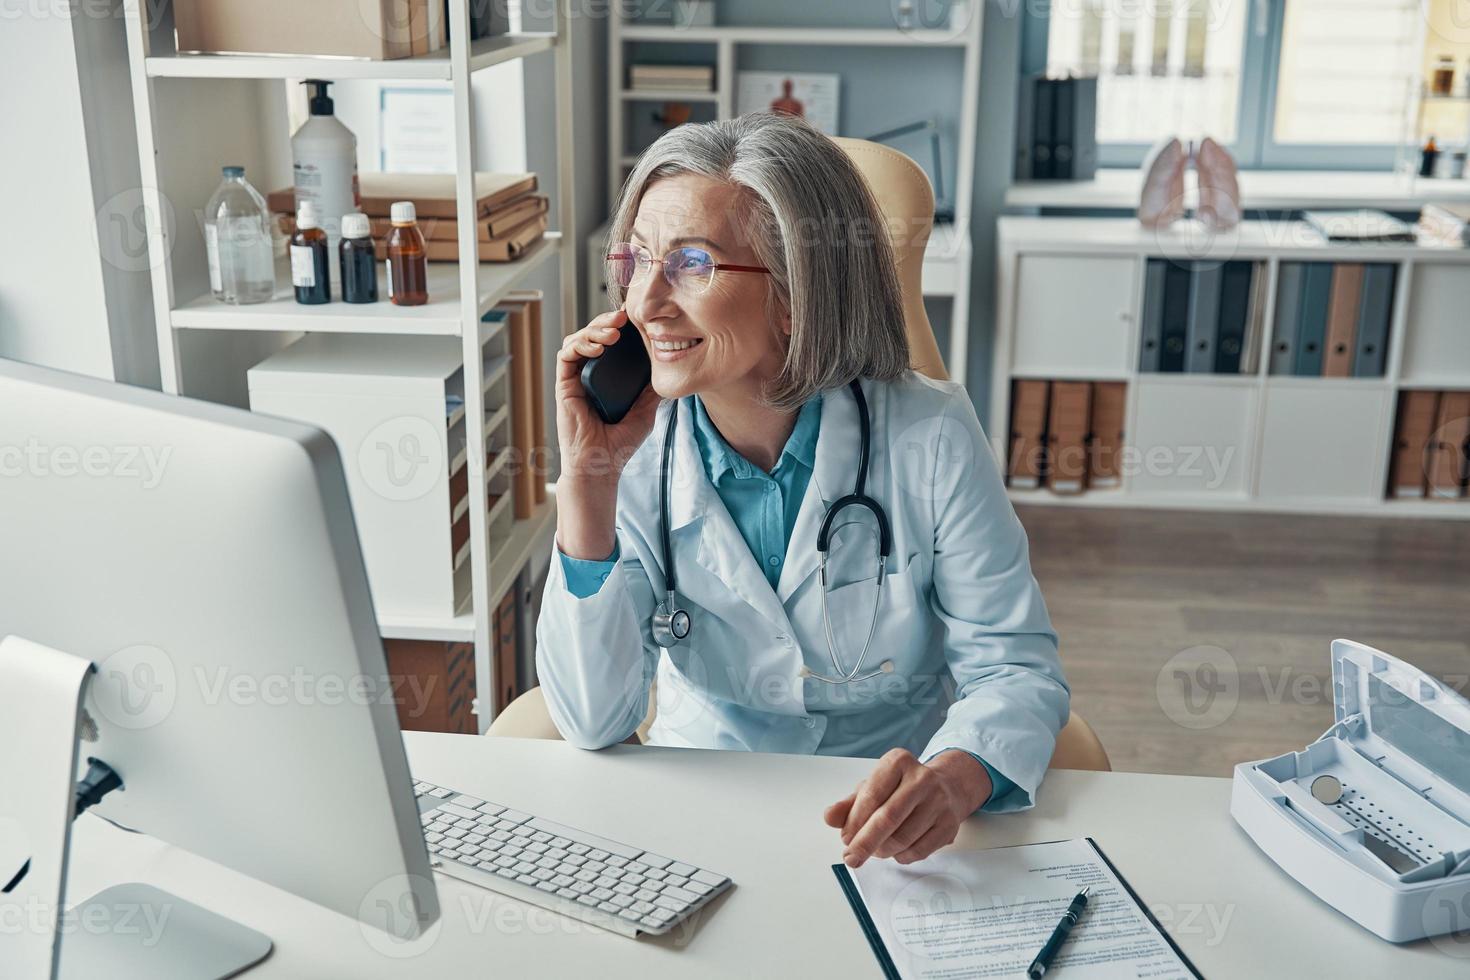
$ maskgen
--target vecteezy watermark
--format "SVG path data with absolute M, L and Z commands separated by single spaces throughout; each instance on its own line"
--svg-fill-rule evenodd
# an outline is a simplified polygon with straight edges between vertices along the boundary
M 1239 673 L 1235 659 L 1230 653 L 1217 646 L 1200 645 L 1175 653 L 1161 668 L 1156 678 L 1156 696 L 1161 709 L 1169 719 L 1184 728 L 1200 730 L 1216 727 L 1232 716 L 1239 701 Z
M 143 272 L 152 268 L 154 262 L 150 241 L 157 240 L 159 261 L 166 259 L 171 245 L 176 239 L 174 209 L 166 196 L 154 189 L 132 188 L 113 195 L 98 208 L 92 228 L 99 254 L 104 261 L 118 270 L 126 272 Z
M 104 718 L 121 728 L 132 730 L 151 728 L 166 719 L 173 710 L 178 694 L 177 675 L 172 659 L 160 648 L 146 644 L 139 644 L 119 650 L 97 665 L 96 675 L 90 687 L 91 703 Z
M 1197 481 L 1202 489 L 1215 490 L 1224 485 L 1231 475 L 1237 458 L 1238 446 L 1190 445 L 1169 446 L 1157 445 L 1145 447 L 1135 446 L 1108 447 L 1094 442 L 1057 448 L 1040 445 L 1025 446 L 1018 441 L 1010 456 L 1008 473 L 1040 473 L 1045 469 L 1061 473 L 1081 473 L 1087 471 L 1090 460 L 1092 472 L 1115 472 L 1124 477 L 1145 476 Z
M 977 907 L 976 898 L 967 884 L 956 876 L 939 873 L 919 875 L 904 886 L 889 906 L 889 929 L 899 944 L 913 956 L 931 957 L 937 949 L 942 951 L 946 945 L 935 941 L 945 933 L 954 934 L 968 929 Z
M 387 419 L 368 432 L 358 446 L 357 459 L 359 471 L 368 487 L 385 499 L 402 502 L 421 498 L 433 489 L 446 471 L 443 431 L 422 416 L 406 415 Z
M 151 490 L 160 485 L 174 447 L 129 444 L 93 445 L 49 444 L 30 436 L 23 444 L 0 444 L 0 479 L 26 476 L 38 478 L 108 478 L 137 481 L 144 490 Z
M 1470 887 L 1462 881 L 1449 881 L 1432 889 L 1424 899 L 1422 918 L 1425 933 L 1431 937 L 1432 944 L 1442 952 L 1459 959 L 1470 960 Z
M 893 24 L 904 34 L 928 43 L 949 44 L 958 41 L 970 28 L 986 0 L 889 0 L 889 9 Z
M 421 677 L 415 674 L 383 675 L 316 673 L 298 665 L 288 673 L 255 674 L 237 671 L 227 665 L 215 665 L 212 669 L 196 664 L 192 674 L 202 703 L 211 707 L 223 703 L 239 706 L 324 706 L 390 704 L 400 709 L 400 717 L 419 718 L 427 712 L 436 687 L 437 677 Z
M 364 894 L 357 915 L 360 933 L 369 946 L 382 955 L 393 958 L 408 958 L 421 955 L 433 947 L 443 929 L 443 914 L 425 929 L 420 928 L 428 912 L 438 905 L 434 880 L 418 875 L 399 874 L 380 880 Z
M 28 896 L 24 901 L 0 903 L 0 937 L 24 934 L 67 934 L 83 933 L 96 936 L 120 936 L 137 937 L 135 944 L 149 949 L 160 943 L 172 912 L 172 903 L 106 902 L 93 901 L 70 909 L 59 908 L 34 896 Z

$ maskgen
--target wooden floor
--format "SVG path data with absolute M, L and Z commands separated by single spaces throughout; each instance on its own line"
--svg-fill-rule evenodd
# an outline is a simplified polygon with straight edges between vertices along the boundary
M 1030 539 L 1033 566 L 1060 638 L 1061 657 L 1073 692 L 1072 706 L 1096 729 L 1117 770 L 1228 776 L 1234 764 L 1303 747 L 1333 724 L 1329 645 L 1335 637 L 1351 638 L 1405 659 L 1470 695 L 1470 521 L 1340 518 L 1047 506 L 1017 507 Z

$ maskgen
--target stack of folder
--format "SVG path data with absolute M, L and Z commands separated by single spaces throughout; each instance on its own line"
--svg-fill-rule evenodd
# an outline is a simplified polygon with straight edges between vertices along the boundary
M 698 64 L 633 64 L 630 70 L 630 88 L 640 91 L 675 91 L 680 90 L 709 91 L 713 90 L 714 70 L 712 65 Z
M 1280 267 L 1270 368 L 1271 374 L 1318 377 L 1382 377 L 1384 372 L 1395 289 L 1397 265 L 1390 263 L 1367 263 L 1285 262 Z
M 1470 465 L 1470 390 L 1445 391 L 1409 390 L 1400 393 L 1390 467 L 1389 496 L 1397 498 L 1466 499 Z
M 1470 246 L 1470 205 L 1450 203 L 1426 204 L 1422 209 L 1417 226 L 1418 240 L 1421 244 L 1432 244 L 1457 247 Z
M 1165 259 L 1147 260 L 1140 355 L 1141 372 L 1238 374 L 1255 372 L 1257 361 L 1264 279 L 1256 262 L 1242 261 L 1181 263 Z
M 1098 81 L 1096 77 L 1049 78 L 1039 75 L 1022 80 L 1019 91 L 1016 173 L 1017 180 L 1090 180 L 1095 177 L 1097 162 L 1096 122 Z
M 391 205 L 396 201 L 413 200 L 429 261 L 456 261 L 458 257 L 458 232 L 454 174 L 400 174 L 370 173 L 360 175 L 361 211 L 371 219 L 372 233 L 379 260 L 385 257 Z M 483 262 L 514 261 L 543 236 L 547 228 L 548 196 L 538 193 L 536 173 L 481 173 L 475 175 L 474 188 L 479 260 Z M 271 192 L 267 201 L 286 235 L 294 230 L 294 194 L 290 188 Z
M 544 373 L 542 365 L 542 309 L 544 296 L 541 290 L 521 290 L 510 293 L 496 308 L 509 314 L 508 331 L 510 355 L 511 443 L 517 465 L 512 468 L 513 511 L 517 521 L 531 517 L 536 506 L 546 501 L 546 484 L 550 452 L 546 432 L 544 400 Z
M 1098 489 L 1117 487 L 1121 481 L 1121 451 L 1123 447 L 1126 387 L 1122 382 L 1053 381 L 1042 379 L 1017 379 L 1013 381 L 1007 482 L 1012 488 L 1033 489 L 1044 486 L 1058 494 L 1078 494 L 1089 488 Z

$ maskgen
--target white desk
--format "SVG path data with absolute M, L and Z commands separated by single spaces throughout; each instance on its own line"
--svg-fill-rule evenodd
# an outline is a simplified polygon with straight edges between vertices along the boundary
M 416 776 L 722 871 L 737 882 L 681 943 L 678 933 L 657 941 L 623 939 L 451 880 L 438 878 L 443 926 L 391 957 L 378 950 L 393 943 L 347 919 L 157 842 L 118 831 L 87 815 L 78 823 L 72 859 L 74 901 L 118 880 L 145 880 L 263 931 L 275 940 L 273 956 L 245 976 L 252 980 L 273 978 L 666 977 L 881 976 L 828 865 L 841 858 L 838 835 L 820 821 L 823 806 L 848 793 L 871 766 L 871 761 L 623 746 L 589 754 L 560 742 L 411 733 L 405 737 Z M 1470 941 L 1395 947 L 1376 938 L 1317 901 L 1261 855 L 1228 816 L 1228 779 L 1057 771 L 1048 776 L 1035 811 L 971 820 L 956 845 L 964 848 L 1092 835 L 1208 978 L 1287 976 L 1462 978 L 1470 974 Z

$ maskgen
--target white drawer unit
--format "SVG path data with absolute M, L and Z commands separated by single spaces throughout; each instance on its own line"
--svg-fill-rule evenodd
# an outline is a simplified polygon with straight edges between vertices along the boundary
M 1185 494 L 1202 497 L 1213 495 L 1243 497 L 1248 489 L 1252 442 L 1255 428 L 1256 387 L 1248 382 L 1226 383 L 1190 378 L 1175 380 L 1152 375 L 1141 377 L 1137 384 L 1136 419 L 1123 464 L 1127 488 L 1138 494 Z
M 1331 499 L 1369 504 L 1383 497 L 1385 448 L 1392 433 L 1385 430 L 1393 404 L 1388 386 L 1377 382 L 1345 386 L 1316 379 L 1289 380 L 1272 378 L 1265 387 L 1258 492 L 1264 498 L 1299 498 L 1305 501 Z
M 1470 251 L 1414 243 L 1329 243 L 1304 222 L 1253 219 L 1219 235 L 1188 219 L 1161 230 L 1143 229 L 1134 218 L 1012 215 L 998 219 L 996 310 L 988 431 L 998 458 L 1005 461 L 1013 437 L 1012 398 L 1017 380 L 1123 382 L 1126 393 L 1119 482 L 1069 495 L 1048 491 L 1045 474 L 1016 483 L 1009 492 L 1015 501 L 1049 505 L 1185 507 L 1470 519 L 1470 495 L 1390 492 L 1390 461 L 1414 453 L 1398 443 L 1432 442 L 1417 414 L 1398 421 L 1399 403 L 1436 391 L 1458 403 L 1470 389 Z M 1165 344 L 1182 333 L 1186 352 L 1212 335 L 1218 354 L 1206 367 L 1141 371 L 1146 334 L 1160 333 Z M 1186 295 L 1169 283 L 1176 268 L 1197 276 L 1221 268 L 1221 291 Z M 1290 273 L 1304 263 L 1331 269 L 1330 288 L 1310 291 Z M 1227 289 L 1230 269 L 1251 268 L 1249 292 Z M 1302 339 L 1292 370 L 1273 370 L 1272 361 Z M 1151 295 L 1165 320 L 1157 326 L 1142 315 Z M 1353 288 L 1358 267 L 1384 289 Z M 1320 363 L 1301 364 L 1309 339 L 1321 350 Z M 1221 360 L 1226 337 L 1239 341 L 1239 356 Z M 1427 432 L 1461 425 L 1438 414 Z M 1454 471 L 1441 450 L 1436 480 Z M 1299 310 L 1295 318 L 1280 316 L 1280 306 Z M 1087 445 L 1101 438 L 1093 426 Z
M 1470 269 L 1461 263 L 1439 263 L 1426 261 L 1415 265 L 1407 316 L 1409 327 L 1403 350 L 1402 377 L 1407 381 L 1451 387 L 1456 382 L 1463 385 L 1470 376 Z
M 1129 371 L 1133 332 L 1137 260 L 1129 258 L 1057 255 L 1026 255 L 1019 258 L 1015 305 L 1017 325 L 1012 371 L 1016 376 L 1058 378 L 1109 377 Z
M 462 350 L 460 339 L 312 333 L 248 370 L 251 409 L 312 424 L 331 434 L 341 454 L 374 602 L 380 619 L 449 619 L 466 605 L 470 590 L 469 452 L 467 448 Z M 501 325 L 481 326 L 488 447 L 503 445 L 505 379 L 508 364 Z M 496 452 L 487 461 L 488 525 L 492 539 L 508 532 L 510 496 L 503 464 L 508 454 Z

